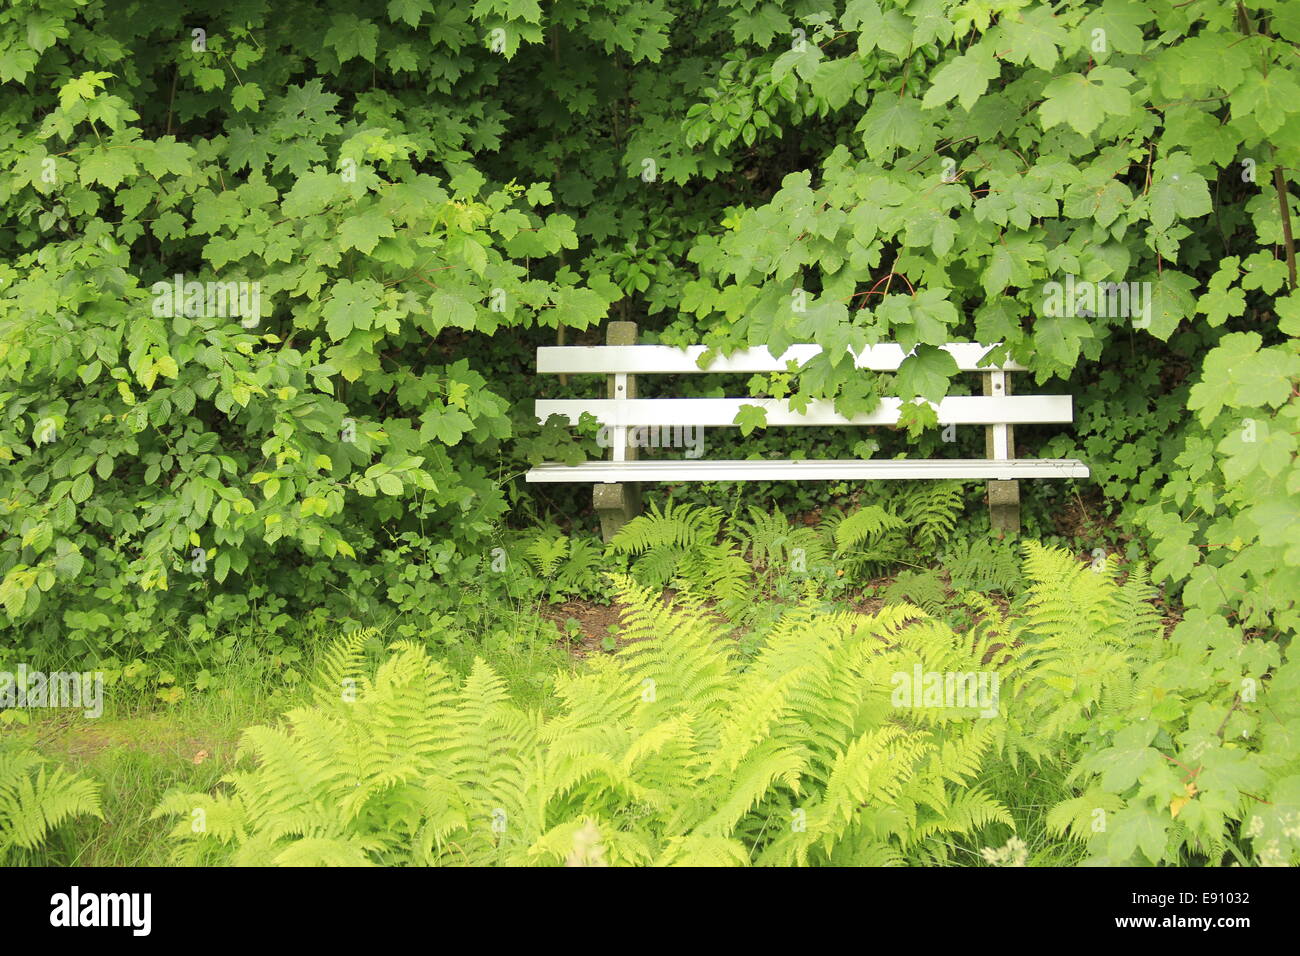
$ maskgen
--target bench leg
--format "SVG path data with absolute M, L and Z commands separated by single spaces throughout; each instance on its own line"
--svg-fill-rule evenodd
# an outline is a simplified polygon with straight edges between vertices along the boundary
M 988 480 L 987 492 L 992 530 L 999 533 L 1018 535 L 1020 531 L 1020 505 L 1019 482 L 1015 480 Z M 1007 460 L 1015 457 L 1014 432 L 1012 425 L 996 424 L 986 427 L 986 458 L 994 460 Z M 1000 370 L 983 374 L 983 394 L 987 396 L 1006 396 L 1012 393 L 1011 375 Z
M 991 524 L 994 531 L 1018 535 L 1020 531 L 1020 500 L 1018 480 L 989 480 L 987 484 L 987 489 Z
M 602 483 L 593 486 L 593 505 L 600 518 L 602 538 L 607 543 L 629 521 L 641 513 L 641 496 L 639 483 Z

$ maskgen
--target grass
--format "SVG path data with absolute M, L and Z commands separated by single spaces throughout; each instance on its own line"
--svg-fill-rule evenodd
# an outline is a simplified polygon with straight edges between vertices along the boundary
M 168 866 L 170 821 L 150 819 L 153 812 L 169 789 L 210 790 L 235 767 L 240 735 L 248 725 L 274 723 L 284 712 L 305 701 L 305 682 L 285 680 L 285 669 L 268 669 L 264 656 L 248 644 L 227 665 L 214 671 L 211 684 L 171 704 L 158 699 L 153 687 L 105 687 L 103 714 L 91 719 L 78 710 L 25 711 L 27 724 L 0 724 L 0 747 L 29 748 L 101 783 L 104 820 L 87 817 L 69 822 L 55 831 L 36 852 L 14 854 L 12 864 L 43 866 Z M 519 613 L 477 635 L 461 628 L 425 637 L 453 673 L 467 674 L 476 658 L 484 659 L 505 679 L 514 699 L 522 705 L 547 711 L 555 709 L 554 675 L 577 667 L 552 624 L 534 613 Z M 316 634 L 311 641 L 293 642 L 307 650 L 290 673 L 314 673 L 317 655 L 329 639 Z M 383 628 L 375 643 L 376 652 L 387 640 Z
M 301 698 L 290 685 L 270 685 L 260 664 L 246 657 L 221 670 L 210 686 L 172 705 L 149 699 L 149 690 L 106 688 L 104 714 L 92 720 L 78 711 L 28 711 L 34 718 L 27 726 L 9 727 L 5 733 L 5 746 L 28 747 L 101 783 L 104 821 L 89 818 L 77 819 L 58 829 L 39 850 L 13 862 L 34 865 L 116 866 L 155 866 L 168 864 L 167 822 L 149 819 L 165 792 L 174 787 L 209 790 L 234 767 L 239 735 L 246 725 L 270 721 Z

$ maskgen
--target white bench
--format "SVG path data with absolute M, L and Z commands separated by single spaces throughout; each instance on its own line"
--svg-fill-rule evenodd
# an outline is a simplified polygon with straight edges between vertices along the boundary
M 732 427 L 742 405 L 764 407 L 768 426 L 897 425 L 903 401 L 886 397 L 872 413 L 846 417 L 836 412 L 831 401 L 811 401 L 803 414 L 792 410 L 786 400 L 758 398 L 695 398 L 637 399 L 635 375 L 783 372 L 792 359 L 801 365 L 822 350 L 818 345 L 795 345 L 776 358 L 763 347 L 740 350 L 729 356 L 716 355 L 704 369 L 698 365 L 707 348 L 635 345 L 636 323 L 610 322 L 606 346 L 544 347 L 537 349 L 537 372 L 546 374 L 607 376 L 607 399 L 536 400 L 535 413 L 540 422 L 557 413 L 575 424 L 588 412 L 612 432 L 611 459 L 571 465 L 544 462 L 526 473 L 527 482 L 595 482 L 594 501 L 606 540 L 640 509 L 638 482 L 689 481 L 946 479 L 987 480 L 994 528 L 1019 531 L 1019 478 L 1088 478 L 1088 466 L 1075 459 L 1021 459 L 1014 456 L 1013 425 L 1073 422 L 1071 395 L 1012 395 L 1008 373 L 1027 370 L 1020 364 L 980 365 L 992 347 L 968 342 L 943 346 L 962 371 L 984 373 L 983 396 L 950 396 L 933 405 L 940 425 L 977 425 L 986 427 L 985 459 L 780 460 L 673 460 L 639 461 L 627 438 L 629 430 L 643 426 Z M 856 367 L 880 371 L 897 371 L 906 356 L 898 344 L 869 345 L 855 356 Z

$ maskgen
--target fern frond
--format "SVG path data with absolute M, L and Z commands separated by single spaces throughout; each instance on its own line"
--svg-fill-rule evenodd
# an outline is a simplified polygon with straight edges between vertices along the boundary
M 712 542 L 716 539 L 722 517 L 722 511 L 715 507 L 700 508 L 687 504 L 674 505 L 670 498 L 661 511 L 656 502 L 651 502 L 649 512 L 635 517 L 621 528 L 610 541 L 610 548 L 619 553 L 640 554 L 653 548 L 666 546 L 681 549 Z
M 838 551 L 842 552 L 871 541 L 892 530 L 901 530 L 907 526 L 905 520 L 877 505 L 869 505 L 861 508 L 837 523 L 834 529 L 834 536 Z
M 4 862 L 13 848 L 34 850 L 51 831 L 73 817 L 87 815 L 102 818 L 98 784 L 58 766 L 51 768 L 47 759 L 30 750 L 0 750 L 0 863 Z
M 902 490 L 902 501 L 896 511 L 908 527 L 913 541 L 928 555 L 949 538 L 964 507 L 964 491 L 961 483 L 954 481 L 921 481 L 907 484 Z
M 364 677 L 365 646 L 377 634 L 373 628 L 359 628 L 333 642 L 323 653 L 310 686 L 310 697 L 316 705 L 331 705 L 356 691 L 356 682 Z
M 561 535 L 536 534 L 524 546 L 524 554 L 539 575 L 544 578 L 553 577 L 561 563 L 569 553 L 569 538 Z

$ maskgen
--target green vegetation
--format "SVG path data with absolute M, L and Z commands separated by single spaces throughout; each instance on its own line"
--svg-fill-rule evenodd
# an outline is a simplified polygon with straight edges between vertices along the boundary
M 251 0 L 237 4 L 14 0 L 0 14 L 0 858 L 17 862 L 133 864 L 185 859 L 410 862 L 775 862 L 1296 864 L 1300 731 L 1292 642 L 1300 624 L 1300 317 L 1295 245 L 1300 208 L 1300 17 L 1294 0 L 553 0 Z M 1023 482 L 1023 538 L 994 538 L 971 485 L 805 482 L 647 487 L 648 511 L 602 545 L 586 487 L 523 483 L 530 463 L 600 456 L 594 428 L 533 420 L 532 398 L 589 395 L 594 380 L 532 375 L 537 346 L 600 343 L 608 319 L 636 320 L 643 342 L 731 349 L 810 342 L 824 349 L 804 366 L 722 383 L 708 374 L 642 383 L 642 395 L 774 397 L 866 414 L 886 395 L 933 401 L 975 389 L 939 345 L 982 341 L 1076 404 L 1074 427 L 1016 426 L 1018 454 L 1085 459 L 1092 480 Z M 930 403 L 906 401 L 899 428 L 768 430 L 758 403 L 708 435 L 708 458 L 979 456 L 980 429 L 940 430 Z M 887 675 L 911 662 L 998 676 L 1005 691 L 996 719 L 886 707 Z M 34 671 L 102 677 L 103 715 L 17 703 Z M 273 791 L 284 752 L 315 760 L 306 789 L 365 783 L 305 829 L 287 792 Z M 856 370 L 845 351 L 887 341 L 910 350 L 896 374 Z M 477 718 L 502 758 L 448 751 L 439 741 Z M 397 767 L 376 730 L 391 718 L 424 743 Z M 623 694 L 638 676 L 672 689 L 648 710 Z M 342 744 L 375 746 L 372 769 L 344 768 Z M 342 669 L 359 685 L 352 705 L 322 690 Z M 199 803 L 212 810 L 205 835 L 183 819 Z

